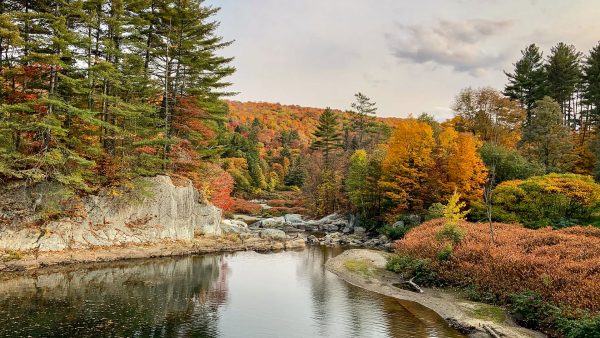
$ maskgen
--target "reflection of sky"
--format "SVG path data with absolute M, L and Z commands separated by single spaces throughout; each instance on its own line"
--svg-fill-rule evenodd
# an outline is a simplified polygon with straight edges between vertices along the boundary
M 434 337 L 440 333 L 439 322 L 428 326 L 408 312 L 397 301 L 361 290 L 347 284 L 325 269 L 322 264 L 326 258 L 318 247 L 302 252 L 287 252 L 276 254 L 239 253 L 227 259 L 231 272 L 228 276 L 228 303 L 220 309 L 218 328 L 223 337 L 397 337 Z
M 41 270 L 37 276 L 22 275 L 0 281 L 0 336 L 101 336 L 224 337 L 262 338 L 275 337 L 420 337 L 449 336 L 448 329 L 441 319 L 430 311 L 409 311 L 397 301 L 351 286 L 325 270 L 323 263 L 334 253 L 331 249 L 311 247 L 303 251 L 263 254 L 244 252 L 234 254 L 194 256 L 119 262 L 93 265 L 86 269 L 67 267 L 66 271 L 48 272 Z
M 362 91 L 377 102 L 382 116 L 405 116 L 409 113 L 431 112 L 442 118 L 449 117 L 452 98 L 464 87 L 489 85 L 500 88 L 507 82 L 502 70 L 509 70 L 527 44 L 536 43 L 546 52 L 559 41 L 573 44 L 585 53 L 600 40 L 600 2 L 596 0 L 423 0 L 417 1 L 377 0 L 207 0 L 208 4 L 223 7 L 216 17 L 221 23 L 219 34 L 236 42 L 222 53 L 236 57 L 234 64 L 238 70 L 232 78 L 234 91 L 242 92 L 235 99 L 243 101 L 266 101 L 317 107 L 349 108 L 355 92 Z

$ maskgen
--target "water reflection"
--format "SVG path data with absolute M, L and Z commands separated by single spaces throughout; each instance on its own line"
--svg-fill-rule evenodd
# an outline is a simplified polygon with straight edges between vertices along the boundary
M 414 303 L 402 302 L 365 291 L 347 284 L 325 270 L 324 263 L 327 259 L 340 253 L 341 249 L 313 247 L 302 251 L 261 254 L 249 252 L 223 255 L 212 255 L 157 259 L 97 265 L 83 269 L 72 267 L 58 271 L 43 271 L 34 276 L 12 276 L 0 281 L 0 336 L 87 337 L 107 336 L 112 337 L 462 337 L 447 326 L 436 314 Z

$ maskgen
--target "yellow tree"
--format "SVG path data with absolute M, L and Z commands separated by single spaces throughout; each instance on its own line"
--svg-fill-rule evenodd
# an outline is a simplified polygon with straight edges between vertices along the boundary
M 388 148 L 382 165 L 383 175 L 379 185 L 385 192 L 385 196 L 395 212 L 406 210 L 418 211 L 424 209 L 424 194 L 426 190 L 428 174 L 434 162 L 432 155 L 435 145 L 432 128 L 427 123 L 418 121 L 414 119 L 407 119 L 398 122 L 388 143 Z
M 472 134 L 468 133 L 460 133 L 451 127 L 447 127 L 438 135 L 438 146 L 435 158 L 436 161 L 435 172 L 430 176 L 439 182 L 431 182 L 432 189 L 438 189 L 440 199 L 446 199 L 456 191 L 462 195 L 465 200 L 470 201 L 476 200 L 481 198 L 483 191 L 482 189 L 486 181 L 487 171 L 485 166 L 477 151 L 478 142 Z

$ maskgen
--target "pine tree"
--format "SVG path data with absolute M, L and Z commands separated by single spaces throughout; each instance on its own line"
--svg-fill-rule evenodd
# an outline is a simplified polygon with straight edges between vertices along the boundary
M 330 155 L 334 150 L 342 147 L 342 138 L 339 129 L 337 117 L 333 111 L 328 106 L 321 115 L 319 119 L 319 124 L 316 131 L 313 134 L 315 138 L 311 145 L 311 149 L 316 150 L 321 150 L 324 158 L 326 167 L 330 166 Z
M 505 87 L 504 94 L 509 97 L 520 102 L 522 107 L 526 109 L 527 113 L 527 118 L 525 122 L 528 125 L 531 115 L 531 110 L 533 109 L 535 102 L 543 98 L 545 94 L 545 83 L 546 77 L 543 59 L 543 55 L 535 44 L 531 44 L 525 49 L 521 51 L 522 58 L 514 64 L 514 73 L 504 72 L 510 82 Z
M 580 65 L 581 53 L 577 51 L 573 45 L 568 45 L 561 42 L 551 49 L 551 53 L 548 58 L 546 68 L 548 83 L 548 95 L 554 99 L 560 106 L 566 125 L 576 128 L 576 104 L 574 96 L 576 93 L 580 84 L 582 75 Z
M 572 145 L 568 127 L 562 123 L 563 118 L 561 112 L 560 105 L 550 97 L 545 97 L 544 99 L 536 102 L 536 106 L 533 110 L 531 124 L 524 129 L 523 137 L 521 141 L 521 149 L 530 160 L 541 163 L 544 167 L 546 173 L 555 172 L 562 172 L 568 169 L 573 145 Z
M 351 106 L 353 110 L 353 119 L 352 117 L 353 126 L 358 135 L 357 143 L 356 149 L 365 148 L 365 136 L 370 130 L 373 124 L 373 120 L 377 110 L 375 102 L 371 102 L 370 98 L 360 92 L 354 95 L 356 100 Z
M 594 121 L 598 121 L 600 118 L 600 42 L 591 50 L 583 66 L 583 94 L 582 92 L 583 103 L 588 106 Z

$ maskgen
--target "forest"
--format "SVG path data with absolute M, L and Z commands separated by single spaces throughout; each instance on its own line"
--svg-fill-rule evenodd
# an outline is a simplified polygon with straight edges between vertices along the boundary
M 40 1 L 0 1 L 0 182 L 31 185 L 50 181 L 60 188 L 46 192 L 54 201 L 37 209 L 40 224 L 77 212 L 73 199 L 107 190 L 114 198 L 143 189 L 142 178 L 166 173 L 174 179 L 189 179 L 205 198 L 228 213 L 247 213 L 271 216 L 295 212 L 313 218 L 334 214 L 353 214 L 370 235 L 384 235 L 398 241 L 399 261 L 391 262 L 391 270 L 410 270 L 426 284 L 433 268 L 439 270 L 438 281 L 455 285 L 475 284 L 478 297 L 489 295 L 492 302 L 521 305 L 522 321 L 531 327 L 583 337 L 581 330 L 600 327 L 597 311 L 600 297 L 594 279 L 598 257 L 588 249 L 596 244 L 600 216 L 600 43 L 585 53 L 562 41 L 546 52 L 534 44 L 525 47 L 506 74 L 505 88 L 468 87 L 457 93 L 452 105 L 454 117 L 443 122 L 427 111 L 402 118 L 383 117 L 398 112 L 382 112 L 368 95 L 359 91 L 347 100 L 350 109 L 310 108 L 276 103 L 235 101 L 229 78 L 236 70 L 226 49 L 232 42 L 218 36 L 217 7 L 206 6 L 202 0 L 175 1 L 165 0 L 110 1 L 102 0 Z M 519 294 L 515 283 L 497 284 L 499 272 L 522 282 L 535 293 Z M 485 257 L 496 269 L 481 271 L 473 257 Z M 513 269 L 516 255 L 500 260 L 507 251 L 518 253 L 523 270 Z M 252 199 L 266 199 L 274 208 L 265 211 Z M 541 272 L 551 270 L 558 259 L 563 261 L 561 271 L 551 275 Z M 574 296 L 573 284 L 589 298 Z M 582 264 L 571 257 L 593 257 Z M 542 318 L 557 309 L 551 322 Z M 516 236 L 512 224 L 522 224 Z
M 545 56 L 535 44 L 526 47 L 507 75 L 507 84 L 502 91 L 491 88 L 466 88 L 456 95 L 453 106 L 455 117 L 443 122 L 426 113 L 405 118 L 380 118 L 376 103 L 362 92 L 349 99 L 350 110 L 307 108 L 277 104 L 229 101 L 228 78 L 235 71 L 230 58 L 219 54 L 229 43 L 215 33 L 220 23 L 210 20 L 218 9 L 204 6 L 202 1 L 79 1 L 5 1 L 1 3 L 0 68 L 0 175 L 4 181 L 57 182 L 64 188 L 55 196 L 60 201 L 108 187 L 115 196 L 136 189 L 136 178 L 164 173 L 190 179 L 206 197 L 224 210 L 257 210 L 248 200 L 259 196 L 273 199 L 284 196 L 295 201 L 287 204 L 315 217 L 333 213 L 355 213 L 372 232 L 409 214 L 432 218 L 455 192 L 470 209 L 469 219 L 520 222 L 530 227 L 561 226 L 595 222 L 598 189 L 591 176 L 599 176 L 597 126 L 600 106 L 600 44 L 584 55 L 566 43 L 558 43 Z M 52 219 L 69 210 L 51 209 L 43 217 Z

